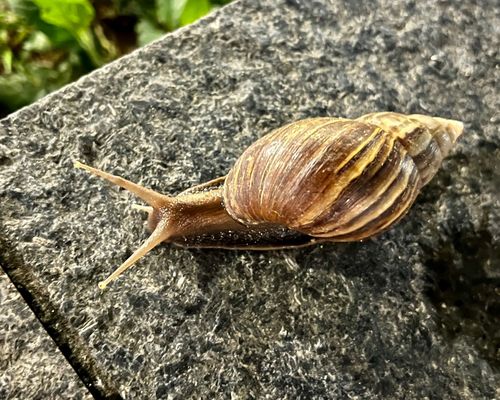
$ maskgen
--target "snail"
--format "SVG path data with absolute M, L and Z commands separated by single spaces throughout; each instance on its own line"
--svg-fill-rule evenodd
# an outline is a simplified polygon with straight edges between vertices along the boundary
M 137 207 L 149 213 L 148 224 L 152 234 L 121 266 L 98 286 L 102 289 L 162 241 L 183 246 L 256 249 L 260 250 L 306 246 L 324 242 L 359 241 L 384 231 L 401 219 L 415 200 L 420 190 L 435 174 L 463 130 L 463 124 L 458 121 L 416 114 L 406 115 L 390 112 L 376 112 L 354 119 L 323 117 L 300 120 L 274 130 L 251 144 L 237 160 L 227 175 L 193 187 L 173 197 L 165 195 L 76 161 L 74 165 L 130 191 L 149 205 Z

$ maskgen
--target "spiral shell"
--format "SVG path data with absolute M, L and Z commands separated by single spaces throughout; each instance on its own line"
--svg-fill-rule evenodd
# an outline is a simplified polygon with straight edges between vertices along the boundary
M 419 115 L 408 115 L 386 112 L 369 114 L 356 119 L 330 118 L 315 118 L 298 121 L 275 130 L 252 144 L 237 161 L 227 176 L 223 190 L 224 206 L 231 217 L 245 225 L 280 225 L 309 235 L 334 241 L 349 241 L 363 239 L 385 230 L 403 216 L 415 200 L 420 190 L 434 175 L 463 129 L 461 122 Z

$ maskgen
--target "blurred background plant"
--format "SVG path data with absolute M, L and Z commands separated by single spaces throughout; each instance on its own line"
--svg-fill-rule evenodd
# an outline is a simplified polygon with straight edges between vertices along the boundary
M 232 0 L 49 0 L 0 0 L 0 118 L 120 56 L 157 38 L 166 33 L 191 23 Z

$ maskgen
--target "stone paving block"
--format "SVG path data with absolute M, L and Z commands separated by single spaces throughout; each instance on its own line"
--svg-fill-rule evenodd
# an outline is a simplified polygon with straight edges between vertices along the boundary
M 499 46 L 497 1 L 363 1 L 242 0 L 106 66 L 0 122 L 0 262 L 16 284 L 23 286 L 39 318 L 94 396 L 138 399 L 233 398 L 306 399 L 364 398 L 409 399 L 493 399 L 498 394 L 498 361 L 494 309 L 498 307 L 500 214 L 499 183 L 498 50 Z M 301 118 L 327 115 L 351 117 L 382 110 L 429 114 L 463 120 L 465 135 L 433 181 L 425 187 L 409 214 L 394 228 L 380 236 L 360 243 L 331 244 L 295 250 L 266 252 L 187 249 L 166 245 L 155 250 L 102 293 L 96 286 L 147 237 L 143 215 L 129 207 L 137 199 L 72 167 L 74 158 L 171 195 L 225 173 L 247 145 L 273 128 Z M 459 306 L 440 294 L 452 292 L 469 312 L 464 315 Z M 478 334 L 466 329 L 476 325 Z
M 93 398 L 57 347 L 44 330 L 42 326 L 3 271 L 0 271 L 0 304 L 1 308 L 0 321 L 0 398 L 12 400 L 69 398 L 74 399 L 89 400 Z

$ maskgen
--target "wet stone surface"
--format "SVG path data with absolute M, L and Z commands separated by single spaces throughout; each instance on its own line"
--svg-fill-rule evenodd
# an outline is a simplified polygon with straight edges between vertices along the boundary
M 498 67 L 497 2 L 371 1 L 239 1 L 200 21 L 111 64 L 0 122 L 0 263 L 60 349 L 93 395 L 129 399 L 200 398 L 413 398 L 492 399 L 498 396 L 498 345 L 500 206 Z M 465 121 L 465 134 L 435 178 L 423 190 L 412 210 L 396 227 L 378 237 L 359 243 L 331 244 L 296 250 L 265 252 L 186 249 L 165 245 L 156 249 L 102 293 L 96 286 L 147 237 L 143 215 L 129 207 L 137 199 L 72 167 L 75 158 L 170 195 L 196 184 L 223 175 L 247 145 L 273 128 L 301 118 L 326 115 L 352 117 L 383 110 L 436 115 Z M 27 357 L 26 349 L 15 349 L 20 357 Z M 48 376 L 42 389 L 53 387 Z

